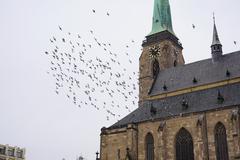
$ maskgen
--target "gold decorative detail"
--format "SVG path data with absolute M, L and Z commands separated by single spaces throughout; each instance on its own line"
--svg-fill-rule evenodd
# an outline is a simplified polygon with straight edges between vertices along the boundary
M 150 47 L 149 50 L 149 55 L 151 59 L 156 59 L 160 54 L 160 48 L 156 46 L 152 46 L 154 47 Z

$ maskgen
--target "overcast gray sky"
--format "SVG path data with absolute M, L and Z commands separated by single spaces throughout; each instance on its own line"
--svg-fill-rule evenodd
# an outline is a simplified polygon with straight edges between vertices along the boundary
M 61 160 L 64 156 L 67 160 L 75 159 L 77 155 L 83 155 L 86 159 L 91 160 L 95 158 L 95 151 L 99 150 L 100 131 L 101 127 L 113 124 L 117 119 L 111 118 L 107 122 L 105 111 L 99 111 L 89 107 L 78 108 L 72 102 L 62 95 L 56 95 L 54 91 L 54 80 L 46 72 L 49 68 L 49 59 L 44 55 L 44 51 L 50 48 L 49 38 L 53 36 L 60 36 L 58 25 L 62 26 L 64 31 L 82 35 L 86 41 L 90 42 L 89 30 L 94 30 L 95 34 L 103 41 L 112 43 L 115 51 L 122 55 L 126 50 L 125 46 L 129 44 L 131 40 L 135 40 L 128 51 L 133 62 L 125 67 L 132 71 L 138 70 L 138 61 L 141 51 L 141 43 L 144 38 L 151 30 L 151 25 L 153 5 L 153 0 L 123 0 L 119 1 L 107 0 L 24 0 L 0 0 L 0 75 L 0 143 L 13 145 L 26 148 L 26 155 L 28 160 Z M 209 58 L 213 26 L 212 13 L 215 12 L 218 31 L 220 39 L 223 45 L 223 49 L 226 54 L 240 49 L 240 25 L 239 18 L 240 12 L 239 8 L 240 4 L 240 0 L 170 0 L 172 13 L 173 27 L 176 34 L 182 43 L 184 48 L 183 53 L 187 63 Z M 93 52 L 100 57 L 104 56 L 101 51 L 100 53 Z M 123 108 L 122 117 L 128 113 Z M 197 27 L 194 31 L 192 28 L 192 23 Z M 92 9 L 96 9 L 96 14 L 92 14 Z M 133 110 L 137 106 L 128 106 Z M 234 45 L 233 41 L 237 41 L 237 45 Z M 110 16 L 105 16 L 108 11 Z M 124 100 L 122 104 L 124 107 Z

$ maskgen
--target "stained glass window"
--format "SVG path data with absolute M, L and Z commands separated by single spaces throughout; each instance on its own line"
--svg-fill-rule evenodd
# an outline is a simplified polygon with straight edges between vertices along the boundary
M 194 159 L 193 142 L 191 134 L 185 129 L 184 128 L 180 129 L 180 130 L 176 136 L 176 160 L 194 160 Z
M 216 124 L 215 129 L 215 147 L 217 160 L 229 160 L 228 150 L 227 139 L 226 131 L 225 126 L 221 123 L 220 122 Z
M 148 133 L 146 137 L 146 160 L 154 160 L 154 141 L 153 137 L 151 133 Z

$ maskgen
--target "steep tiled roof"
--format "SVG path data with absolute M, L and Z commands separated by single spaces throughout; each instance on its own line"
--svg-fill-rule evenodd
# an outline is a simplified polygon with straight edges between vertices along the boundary
M 192 113 L 203 112 L 205 111 L 222 109 L 228 107 L 240 105 L 240 83 L 236 83 L 234 84 L 230 84 L 214 88 L 198 91 L 161 99 L 145 101 L 142 106 L 141 106 L 121 120 L 116 123 L 108 128 L 120 128 L 130 123 L 138 123 L 146 121 L 160 119 L 164 119 L 176 116 Z M 151 90 L 150 95 L 155 95 L 169 92 L 191 87 L 213 83 L 229 79 L 240 77 L 240 52 L 236 52 L 224 55 L 216 62 L 212 62 L 212 59 L 208 59 L 189 64 L 168 69 L 160 72 Z M 167 87 L 167 91 L 163 90 L 164 83 Z
M 155 82 L 152 87 L 151 92 L 150 90 L 150 95 L 155 95 L 163 93 L 167 93 L 173 91 L 181 89 L 186 88 L 212 83 L 236 77 L 240 77 L 240 51 L 239 51 L 237 52 L 236 52 L 224 55 L 216 62 L 212 62 L 212 59 L 208 59 L 189 64 L 182 66 L 175 67 L 164 70 L 160 72 Z M 167 86 L 167 90 L 163 89 L 164 84 Z M 226 75 L 227 71 L 231 74 L 228 76 Z M 193 82 L 194 78 L 198 81 L 195 83 Z
M 117 128 L 122 127 L 130 123 L 137 123 L 146 121 L 154 119 L 163 119 L 167 118 L 186 114 L 191 113 L 203 112 L 204 111 L 221 109 L 230 106 L 235 106 L 240 105 L 240 83 L 235 83 L 237 84 L 232 84 L 216 88 L 209 89 L 176 96 L 158 100 L 148 101 L 144 102 L 143 106 L 141 106 L 121 120 L 114 124 L 109 128 Z M 224 101 L 218 100 L 219 94 L 224 98 Z M 183 99 L 187 103 L 188 107 L 183 106 Z M 150 111 L 154 108 L 154 112 Z

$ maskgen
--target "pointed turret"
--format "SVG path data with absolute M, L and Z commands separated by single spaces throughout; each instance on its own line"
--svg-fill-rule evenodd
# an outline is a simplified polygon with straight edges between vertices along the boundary
M 222 55 L 222 45 L 219 39 L 219 38 L 216 25 L 215 20 L 215 16 L 213 16 L 214 23 L 213 34 L 213 38 L 211 48 L 212 57 L 213 61 L 217 61 Z
M 175 35 L 172 27 L 171 11 L 170 8 L 169 0 L 155 0 L 154 3 L 154 9 L 152 23 L 152 30 L 149 35 L 152 35 L 166 30 L 170 32 L 174 35 Z
M 214 19 L 214 23 L 213 36 L 212 45 L 218 45 L 222 43 L 220 42 L 217 30 L 215 22 L 215 21 Z

